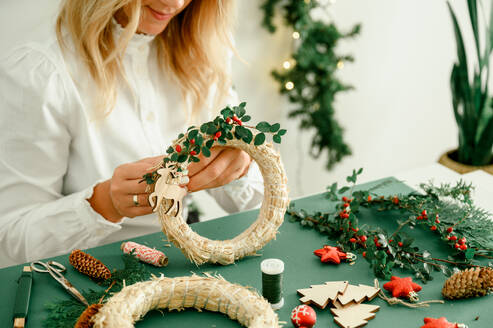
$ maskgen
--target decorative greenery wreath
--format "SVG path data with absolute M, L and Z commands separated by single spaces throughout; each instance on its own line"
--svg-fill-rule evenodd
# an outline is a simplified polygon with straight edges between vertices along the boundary
M 162 277 L 132 285 L 124 288 L 118 293 L 112 296 L 99 310 L 92 318 L 95 328 L 102 327 L 109 328 L 116 327 L 121 328 L 134 327 L 134 323 L 151 310 L 157 309 L 182 310 L 186 308 L 204 309 L 211 311 L 224 313 L 241 324 L 250 328 L 279 327 L 277 314 L 273 311 L 269 303 L 255 292 L 243 286 L 231 283 L 220 277 L 216 278 L 209 276 L 204 277 L 192 276 L 172 278 Z
M 243 125 L 251 119 L 246 113 L 245 107 L 247 103 L 242 103 L 238 106 L 224 108 L 214 120 L 203 124 L 199 127 L 191 126 L 186 133 L 180 135 L 169 148 L 161 166 L 155 171 L 144 176 L 147 183 L 154 186 L 154 191 L 149 198 L 151 204 L 158 213 L 163 231 L 171 242 L 181 249 L 184 254 L 192 261 L 198 265 L 208 262 L 226 265 L 249 255 L 253 255 L 267 243 L 274 238 L 280 225 L 282 224 L 288 203 L 287 180 L 282 162 L 279 154 L 270 143 L 265 143 L 266 133 L 273 134 L 273 141 L 279 144 L 286 131 L 277 123 L 272 125 L 266 122 L 260 122 L 255 127 Z M 221 145 L 240 149 L 248 153 L 258 164 L 264 180 L 264 197 L 258 218 L 251 226 L 239 235 L 230 240 L 221 241 L 205 238 L 192 231 L 181 215 L 181 199 L 185 194 L 182 188 L 178 186 L 188 180 L 187 173 L 187 168 L 190 163 L 200 161 L 198 156 L 201 152 L 206 157 L 210 156 L 210 149 L 215 145 Z

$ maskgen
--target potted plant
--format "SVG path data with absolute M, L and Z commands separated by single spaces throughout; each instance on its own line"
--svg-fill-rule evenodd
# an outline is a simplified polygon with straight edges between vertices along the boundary
M 490 70 L 489 64 L 493 48 L 493 4 L 490 8 L 489 22 L 479 23 L 478 0 L 467 0 L 469 18 L 474 39 L 475 52 L 473 64 L 473 68 L 469 69 L 467 57 L 462 34 L 456 15 L 449 2 L 447 2 L 453 23 L 457 47 L 458 61 L 454 64 L 451 75 L 451 85 L 453 109 L 459 130 L 459 148 L 448 152 L 440 158 L 439 162 L 460 173 L 464 173 L 481 169 L 493 174 L 493 98 L 489 94 L 488 86 Z M 485 10 L 483 5 L 480 10 Z

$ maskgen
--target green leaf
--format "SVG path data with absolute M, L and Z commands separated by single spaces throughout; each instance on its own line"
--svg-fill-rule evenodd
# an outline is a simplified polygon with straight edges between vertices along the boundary
M 211 139 L 209 140 L 205 143 L 206 147 L 210 149 L 211 148 L 213 147 L 214 141 L 215 140 Z
M 206 133 L 208 129 L 208 123 L 205 123 L 200 126 L 200 130 L 202 133 Z
M 350 189 L 348 186 L 345 186 L 341 188 L 338 192 L 340 194 L 342 194 L 346 192 Z
M 186 161 L 188 157 L 188 155 L 184 154 L 182 154 L 178 156 L 177 162 L 182 163 Z
M 177 153 L 173 153 L 170 158 L 171 161 L 176 162 L 178 159 L 178 155 Z
M 209 123 L 207 130 L 206 134 L 213 135 L 217 132 L 217 128 L 215 124 L 211 123 Z
M 195 129 L 193 130 L 191 130 L 188 134 L 188 139 L 195 139 L 197 137 L 199 130 Z
M 259 122 L 256 126 L 256 129 L 262 132 L 269 133 L 270 131 L 271 126 L 268 122 L 262 121 L 263 122 Z
M 250 144 L 253 138 L 253 134 L 249 129 L 245 129 L 244 135 L 242 139 L 245 143 Z
M 282 136 L 286 134 L 287 130 L 285 129 L 280 129 L 278 133 L 278 135 Z
M 220 138 L 219 140 L 218 138 L 218 143 L 221 145 L 225 145 L 227 143 L 225 139 L 224 138 Z
M 209 157 L 211 156 L 211 152 L 210 152 L 209 148 L 205 147 L 202 147 L 202 152 L 205 157 Z
M 171 145 L 167 150 L 166 152 L 169 154 L 173 153 L 174 151 L 174 149 Z
M 200 159 L 197 157 L 193 156 L 189 158 L 191 159 L 190 160 L 193 162 L 200 162 Z
M 241 118 L 242 122 L 247 122 L 251 120 L 251 116 L 247 115 L 245 115 Z
M 220 112 L 224 119 L 229 118 L 227 117 L 232 117 L 234 114 L 233 110 L 229 107 L 224 108 L 221 112 Z
M 254 139 L 254 145 L 257 146 L 262 145 L 265 141 L 265 135 L 264 133 L 260 133 L 256 135 Z
M 475 250 L 472 248 L 468 248 L 465 253 L 465 258 L 469 260 L 473 258 L 475 254 Z
M 280 144 L 281 142 L 281 137 L 278 135 L 274 135 L 273 137 L 273 141 L 276 143 Z
M 280 128 L 280 124 L 278 123 L 273 124 L 270 128 L 270 132 L 272 133 L 276 133 Z
M 237 117 L 241 119 L 245 114 L 246 112 L 245 107 L 240 105 L 241 106 L 236 107 L 234 112 L 237 116 Z
M 184 135 L 185 134 L 181 133 L 178 135 L 178 139 L 180 139 L 184 137 Z

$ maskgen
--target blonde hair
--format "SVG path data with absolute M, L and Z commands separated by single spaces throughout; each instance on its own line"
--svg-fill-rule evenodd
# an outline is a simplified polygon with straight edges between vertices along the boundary
M 230 73 L 225 58 L 232 47 L 230 38 L 233 21 L 234 0 L 192 0 L 185 9 L 171 20 L 165 30 L 153 40 L 157 45 L 158 63 L 163 73 L 167 68 L 172 71 L 180 86 L 192 117 L 196 116 L 208 101 L 212 101 L 211 105 L 216 107 L 221 105 L 231 85 Z M 126 47 L 138 29 L 142 0 L 64 0 L 57 21 L 56 29 L 58 41 L 62 49 L 67 47 L 64 41 L 64 28 L 74 45 L 75 50 L 86 65 L 100 92 L 97 106 L 99 114 L 108 115 L 112 110 L 116 101 L 117 80 L 120 77 L 125 79 L 122 60 Z M 119 40 L 114 40 L 112 22 L 113 16 L 125 6 L 128 14 L 128 22 Z M 208 98 L 212 85 L 217 89 L 212 100 Z

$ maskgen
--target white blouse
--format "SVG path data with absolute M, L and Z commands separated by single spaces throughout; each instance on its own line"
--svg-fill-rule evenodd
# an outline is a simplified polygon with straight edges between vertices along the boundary
M 125 217 L 120 223 L 111 223 L 93 210 L 88 201 L 96 184 L 110 178 L 117 166 L 147 157 L 162 155 L 174 139 L 190 125 L 186 118 L 185 107 L 180 90 L 169 74 L 161 74 L 157 66 L 153 36 L 135 35 L 128 46 L 123 61 L 128 83 L 119 84 L 115 109 L 105 118 L 98 121 L 92 115 L 96 96 L 94 84 L 85 67 L 72 51 L 62 53 L 55 37 L 47 44 L 30 44 L 17 48 L 0 61 L 0 267 L 7 266 L 45 257 L 63 254 L 75 248 L 88 248 L 159 231 L 160 227 L 155 214 L 130 219 Z M 263 196 L 263 183 L 258 167 L 254 163 L 246 176 L 226 186 L 208 191 L 224 209 L 230 213 L 251 208 L 259 204 Z M 209 120 L 219 112 L 220 108 L 211 113 L 204 110 L 203 120 Z M 228 102 L 235 104 L 239 101 L 232 91 Z M 122 32 L 121 26 L 115 25 L 114 29 L 117 36 Z

